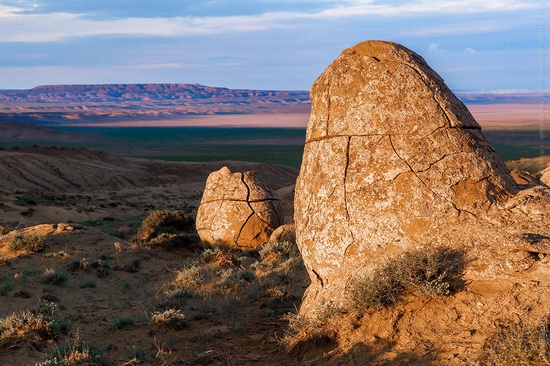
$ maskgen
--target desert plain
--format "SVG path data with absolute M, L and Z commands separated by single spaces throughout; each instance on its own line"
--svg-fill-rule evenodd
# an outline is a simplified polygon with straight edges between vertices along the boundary
M 413 352 L 395 351 L 385 328 L 380 326 L 363 346 L 339 347 L 328 334 L 317 334 L 310 343 L 292 344 L 289 326 L 296 326 L 296 313 L 310 280 L 295 242 L 273 241 L 250 251 L 211 247 L 200 242 L 193 224 L 208 175 L 226 165 L 233 171 L 252 170 L 277 193 L 284 208 L 285 223 L 293 223 L 294 193 L 311 105 L 307 93 L 220 90 L 195 85 L 181 90 L 191 90 L 179 107 L 173 100 L 142 103 L 147 90 L 159 94 L 171 88 L 154 86 L 139 88 L 128 86 L 82 87 L 87 91 L 72 97 L 60 87 L 44 87 L 26 95 L 14 96 L 15 92 L 0 93 L 0 144 L 0 319 L 0 363 L 7 365 L 276 365 L 441 364 L 435 347 L 412 335 L 406 340 L 415 344 Z M 545 105 L 534 95 L 468 96 L 462 99 L 511 169 L 528 172 L 521 178 L 526 185 L 542 177 L 550 162 L 543 138 Z M 534 296 L 527 284 L 518 289 L 505 281 L 496 281 L 497 291 L 490 294 L 491 284 L 479 283 L 458 294 L 455 322 L 476 314 L 468 308 L 496 310 L 500 293 L 509 291 L 519 298 Z M 373 325 L 391 321 L 396 328 L 403 316 L 408 322 L 410 332 L 427 323 L 409 318 L 416 305 L 424 318 L 444 308 L 447 300 L 411 295 L 402 307 L 372 315 Z M 163 127 L 163 134 L 187 133 L 185 128 L 202 128 L 200 146 L 189 144 L 185 153 L 173 151 L 172 146 L 143 138 L 137 146 L 114 137 L 137 131 L 146 135 Z M 109 91 L 127 90 L 125 103 L 109 99 Z M 248 132 L 232 142 L 233 128 L 248 128 Z M 477 364 L 458 355 L 453 364 Z M 472 304 L 476 296 L 488 299 L 486 305 Z M 481 324 L 475 325 L 466 336 L 475 337 Z M 545 251 L 534 254 L 547 261 Z M 177 218 L 167 224 L 165 219 L 172 214 Z M 214 148 L 213 158 L 202 159 Z M 192 93 L 208 93 L 200 98 Z

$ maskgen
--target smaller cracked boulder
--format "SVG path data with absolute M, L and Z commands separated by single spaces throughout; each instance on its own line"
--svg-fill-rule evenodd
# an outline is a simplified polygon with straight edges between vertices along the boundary
M 196 222 L 197 230 L 202 241 L 210 245 L 227 246 L 235 248 L 246 249 L 254 248 L 268 241 L 272 232 L 283 223 L 282 207 L 275 193 L 265 185 L 255 176 L 253 171 L 239 172 L 232 173 L 226 166 L 219 170 L 211 173 L 207 180 L 203 196 L 197 213 Z

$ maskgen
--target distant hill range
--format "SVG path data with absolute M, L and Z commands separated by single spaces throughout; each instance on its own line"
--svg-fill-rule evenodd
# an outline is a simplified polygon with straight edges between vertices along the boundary
M 26 90 L 0 90 L 0 121 L 9 122 L 46 122 L 77 123 L 83 121 L 88 121 L 111 119 L 148 119 L 177 118 L 182 116 L 226 114 L 277 113 L 309 113 L 310 107 L 309 93 L 305 91 L 289 91 L 234 89 L 206 86 L 198 84 L 99 84 L 97 85 L 66 85 L 40 86 Z M 539 94 L 514 93 L 465 93 L 457 95 L 467 104 L 489 104 L 502 103 L 535 104 L 540 101 Z
M 29 103 L 106 103 L 129 102 L 151 102 L 168 103 L 172 102 L 177 104 L 209 102 L 214 104 L 225 103 L 248 104 L 265 102 L 285 104 L 299 104 L 309 102 L 309 93 L 304 91 L 276 91 L 264 90 L 232 89 L 217 87 L 211 87 L 198 84 L 104 84 L 102 85 L 56 85 L 40 86 L 27 90 L 0 90 L 0 102 Z
M 74 122 L 98 118 L 158 118 L 182 115 L 194 115 L 287 112 L 304 112 L 310 109 L 309 93 L 305 91 L 282 91 L 235 89 L 212 87 L 196 84 L 108 84 L 104 85 L 70 85 L 40 86 L 27 90 L 0 90 L 0 117 L 6 121 L 28 119 L 38 121 L 73 120 Z

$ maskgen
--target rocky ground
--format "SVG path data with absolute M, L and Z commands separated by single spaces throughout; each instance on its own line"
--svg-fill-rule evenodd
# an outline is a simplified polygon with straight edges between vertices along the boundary
M 253 170 L 278 191 L 288 210 L 292 208 L 292 189 L 297 173 L 295 169 L 282 166 L 232 162 L 194 164 L 126 159 L 91 151 L 49 148 L 17 148 L 0 151 L 0 223 L 4 236 L 0 237 L 0 364 L 31 365 L 56 357 L 70 363 L 77 353 L 87 350 L 94 355 L 96 364 L 240 365 L 273 364 L 299 364 L 299 359 L 286 353 L 280 341 L 286 330 L 285 313 L 294 312 L 309 281 L 295 244 L 281 244 L 247 252 L 208 249 L 197 242 L 193 224 L 186 228 L 190 240 L 181 245 L 150 245 L 132 240 L 145 217 L 156 210 L 177 210 L 190 220 L 194 217 L 208 173 L 225 165 L 236 171 Z M 42 329 L 36 317 L 45 317 L 54 324 L 53 329 Z
M 208 174 L 226 164 L 234 171 L 252 169 L 276 190 L 286 210 L 287 221 L 292 215 L 293 189 L 297 171 L 286 167 L 232 162 L 205 164 L 172 163 L 121 158 L 85 150 L 45 148 L 0 150 L 0 179 L 0 225 L 4 227 L 0 241 L 0 363 L 15 365 L 57 365 L 55 358 L 71 364 L 126 365 L 270 365 L 442 364 L 475 364 L 483 355 L 487 333 L 496 325 L 479 321 L 486 314 L 505 319 L 540 319 L 540 307 L 518 311 L 518 304 L 540 304 L 545 298 L 541 268 L 547 265 L 547 256 L 538 252 L 512 280 L 496 278 L 489 282 L 477 282 L 465 277 L 466 285 L 453 296 L 434 297 L 409 292 L 403 302 L 392 308 L 364 314 L 360 317 L 328 309 L 323 324 L 300 324 L 295 314 L 310 280 L 294 243 L 276 243 L 248 251 L 210 249 L 198 244 L 192 227 L 185 227 L 183 245 L 165 245 L 161 242 L 132 241 L 145 217 L 156 210 L 179 210 L 187 220 L 195 215 Z M 520 160 L 507 165 L 538 174 L 539 161 Z M 342 326 L 337 333 L 325 332 L 331 323 Z M 294 351 L 287 352 L 287 345 L 294 345 Z M 440 338 L 453 341 L 441 344 Z

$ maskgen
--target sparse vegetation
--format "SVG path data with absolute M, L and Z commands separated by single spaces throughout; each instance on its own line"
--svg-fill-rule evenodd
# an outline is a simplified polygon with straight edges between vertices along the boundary
M 516 324 L 509 326 L 504 326 L 499 328 L 494 336 L 485 345 L 484 349 L 486 356 L 480 363 L 484 366 L 519 365 L 534 366 L 544 366 L 550 365 L 550 322 L 548 318 L 538 326 L 529 326 L 522 324 Z
M 43 277 L 43 282 L 49 284 L 51 284 L 59 286 L 64 286 L 68 280 L 69 278 L 68 274 L 64 272 L 60 271 L 56 271 L 50 268 L 45 270 Z
M 417 292 L 432 297 L 451 294 L 462 288 L 464 284 L 462 278 L 466 263 L 465 254 L 461 251 L 445 247 L 430 249 L 419 249 L 406 252 L 381 264 L 365 276 L 354 281 L 348 299 L 351 309 L 361 312 L 369 309 L 378 310 L 394 305 L 401 299 L 406 292 Z
M 9 249 L 12 251 L 27 251 L 32 253 L 37 252 L 43 251 L 45 248 L 45 241 L 43 237 L 35 234 L 21 233 L 3 238 L 8 241 Z
M 54 302 L 45 300 L 40 300 L 37 307 L 36 308 L 33 312 L 47 316 L 51 316 L 58 312 L 60 307 L 59 306 L 59 305 Z
M 78 330 L 74 339 L 72 340 L 68 340 L 65 346 L 59 347 L 51 356 L 51 357 L 41 362 L 35 364 L 35 366 L 58 366 L 81 365 L 108 365 L 112 364 L 105 359 L 99 350 L 80 338 Z
M 29 277 L 33 277 L 39 275 L 40 273 L 40 271 L 36 269 L 28 269 L 21 271 L 21 277 L 25 278 Z
M 8 234 L 11 230 L 9 227 L 2 225 L 0 225 L 0 236 Z
M 290 313 L 283 318 L 288 322 L 288 327 L 284 336 L 280 341 L 286 348 L 290 352 L 297 352 L 312 347 L 323 346 L 335 342 L 337 333 L 335 329 L 322 321 L 310 319 L 305 319 L 298 314 Z
M 150 213 L 143 221 L 134 239 L 134 243 L 143 244 L 150 246 L 161 246 L 165 247 L 186 246 L 192 244 L 196 244 L 199 242 L 198 238 L 194 233 L 194 219 L 191 217 L 185 217 L 182 212 L 173 210 L 157 210 Z
M 94 279 L 83 279 L 78 283 L 78 287 L 81 288 L 94 288 L 96 287 L 96 283 Z
M 0 296 L 6 296 L 8 292 L 12 290 L 12 284 L 11 282 L 4 279 L 0 279 Z
M 405 252 L 382 263 L 366 274 L 350 282 L 351 286 L 348 291 L 348 297 L 342 306 L 337 306 L 333 303 L 327 303 L 322 307 L 318 309 L 316 314 L 306 319 L 298 314 L 287 314 L 286 319 L 289 323 L 288 331 L 282 341 L 289 351 L 294 351 L 315 346 L 325 345 L 336 340 L 340 328 L 339 321 L 350 322 L 344 314 L 352 314 L 355 319 L 362 317 L 368 312 L 375 312 L 396 305 L 407 293 L 417 293 L 431 297 L 452 295 L 464 286 L 462 278 L 466 263 L 465 254 L 461 251 L 446 247 L 437 248 L 419 249 Z M 272 257 L 271 250 L 261 256 L 267 258 Z M 270 293 L 274 297 L 278 293 L 272 289 Z
M 51 326 L 53 322 L 41 314 L 37 314 L 27 311 L 19 313 L 13 313 L 4 318 L 0 319 L 0 352 L 19 344 L 26 340 L 30 341 L 36 337 L 40 339 L 48 339 L 53 335 Z
M 133 347 L 131 351 L 127 352 L 127 356 L 131 363 L 132 362 L 140 363 L 149 360 L 154 360 L 156 355 L 156 352 L 152 351 L 148 352 L 144 349 L 141 347 Z
M 159 326 L 171 327 L 175 329 L 179 329 L 187 325 L 185 321 L 186 319 L 184 313 L 177 309 L 169 309 L 162 312 L 155 312 L 152 317 L 152 323 Z
M 121 329 L 124 327 L 135 324 L 134 323 L 134 319 L 130 317 L 118 317 L 114 322 L 113 326 L 117 329 Z
M 296 243 L 285 241 L 279 242 L 275 241 L 266 243 L 259 251 L 260 258 L 264 264 L 270 264 L 275 267 L 276 266 L 282 265 L 286 262 L 301 261 L 301 255 L 297 246 Z

